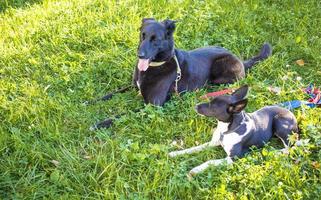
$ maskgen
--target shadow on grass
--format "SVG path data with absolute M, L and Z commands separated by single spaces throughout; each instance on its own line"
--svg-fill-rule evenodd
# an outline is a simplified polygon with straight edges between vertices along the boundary
M 9 8 L 21 8 L 32 5 L 34 4 L 43 2 L 43 0 L 1 0 L 0 3 L 0 13 L 3 12 Z

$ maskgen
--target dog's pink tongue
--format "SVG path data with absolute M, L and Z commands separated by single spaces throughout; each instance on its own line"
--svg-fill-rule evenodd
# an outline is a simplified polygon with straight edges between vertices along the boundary
M 139 59 L 138 65 L 138 69 L 141 71 L 146 71 L 148 69 L 149 65 L 149 59 Z

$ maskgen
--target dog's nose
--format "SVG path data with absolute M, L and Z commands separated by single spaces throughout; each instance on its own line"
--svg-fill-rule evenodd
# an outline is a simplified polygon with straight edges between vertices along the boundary
M 145 53 L 143 52 L 138 52 L 138 56 L 140 59 L 144 59 L 145 57 Z

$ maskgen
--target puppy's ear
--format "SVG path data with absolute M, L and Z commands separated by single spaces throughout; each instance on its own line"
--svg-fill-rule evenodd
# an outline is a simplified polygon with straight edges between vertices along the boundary
M 149 22 L 155 21 L 155 19 L 153 18 L 143 18 L 142 20 L 142 24 Z
M 246 106 L 248 101 L 247 99 L 242 99 L 244 100 L 241 100 L 237 102 L 230 105 L 229 104 L 228 111 L 230 113 L 238 113 L 242 111 L 244 109 L 245 109 Z
M 167 31 L 166 36 L 172 36 L 172 35 L 175 30 L 176 26 L 175 23 L 178 21 L 167 19 L 162 22 L 164 25 Z
M 245 98 L 247 95 L 249 88 L 249 86 L 247 85 L 245 85 L 243 86 L 238 89 L 233 93 L 231 94 L 232 98 L 232 101 L 235 102 L 239 101 Z

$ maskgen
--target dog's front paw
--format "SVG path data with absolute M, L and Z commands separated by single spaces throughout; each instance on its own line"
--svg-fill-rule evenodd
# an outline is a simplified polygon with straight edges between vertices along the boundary
M 197 174 L 191 170 L 187 175 L 187 179 L 190 181 L 192 181 L 194 176 Z
M 87 106 L 91 103 L 88 101 L 84 101 L 82 104 L 82 106 Z
M 203 171 L 203 168 L 199 166 L 198 167 L 194 167 L 193 169 L 189 171 L 188 175 L 192 177 L 193 177 L 199 173 Z
M 177 152 L 173 151 L 175 152 L 171 152 L 167 155 L 172 158 L 177 156 Z
M 187 175 L 188 180 L 191 181 L 193 178 L 194 177 L 199 173 L 202 171 L 200 170 L 196 167 L 192 169 L 192 171 L 191 169 Z
M 94 125 L 90 127 L 89 130 L 89 131 L 93 131 L 97 130 L 97 126 L 95 125 Z

